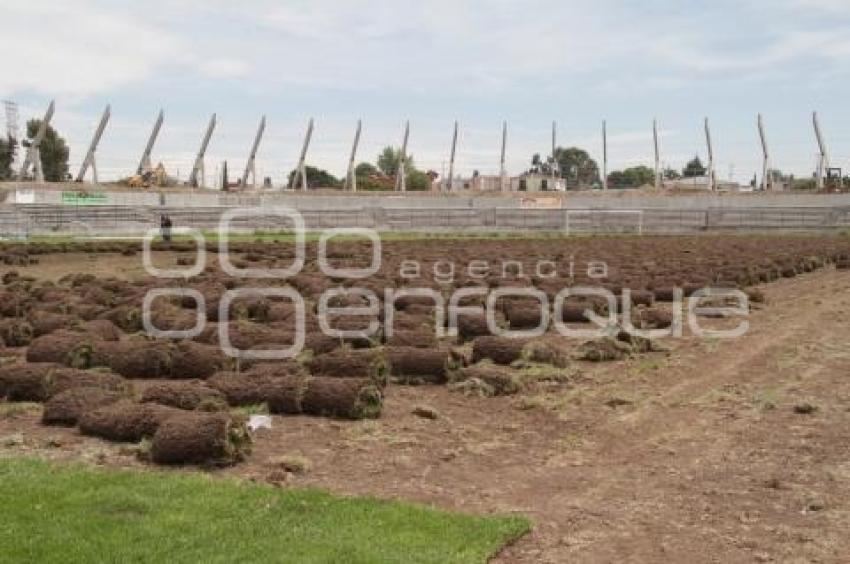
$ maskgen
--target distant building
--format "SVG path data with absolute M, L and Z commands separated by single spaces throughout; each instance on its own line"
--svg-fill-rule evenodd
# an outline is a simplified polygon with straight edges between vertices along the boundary
M 517 177 L 505 177 L 505 191 L 514 192 L 561 192 L 566 191 L 566 183 L 564 179 L 547 174 L 533 173 L 525 173 Z M 452 184 L 453 190 L 457 191 L 466 190 L 481 192 L 502 192 L 502 177 L 498 175 L 475 175 L 467 178 L 456 177 Z M 436 190 L 444 189 L 447 182 L 443 180 L 432 183 Z
M 535 173 L 524 173 L 516 179 L 512 179 L 511 186 L 512 190 L 524 192 L 545 192 L 549 191 L 558 192 L 562 192 L 566 191 L 566 183 L 565 179 L 547 174 Z
M 669 180 L 665 180 L 663 184 L 665 189 L 680 190 L 710 191 L 709 176 L 699 176 L 697 177 L 692 177 Z M 716 183 L 718 191 L 735 192 L 741 191 L 741 187 L 739 183 L 734 182 L 724 181 L 717 179 Z

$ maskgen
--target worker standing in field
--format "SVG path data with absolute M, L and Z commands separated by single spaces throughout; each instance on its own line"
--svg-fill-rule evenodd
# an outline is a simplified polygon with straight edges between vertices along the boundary
M 171 236 L 172 222 L 169 216 L 165 214 L 162 214 L 160 223 L 161 229 L 161 235 L 164 242 L 169 243 L 171 240 Z

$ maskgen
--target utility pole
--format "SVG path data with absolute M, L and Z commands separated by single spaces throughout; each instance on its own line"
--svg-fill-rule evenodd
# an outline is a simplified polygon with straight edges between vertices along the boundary
M 156 120 L 142 156 L 136 174 L 141 175 L 152 170 L 151 157 L 152 150 L 161 128 L 164 118 L 163 110 L 161 109 Z
M 454 167 L 458 134 L 458 122 L 454 121 L 454 126 L 448 172 L 448 176 L 446 185 L 446 189 L 449 193 L 453 191 Z
M 241 180 L 241 185 L 243 188 L 247 187 L 249 174 L 251 178 L 251 188 L 256 188 L 256 169 L 255 162 L 256 156 L 266 125 L 266 116 L 262 115 L 254 141 L 251 147 L 248 160 Z
M 774 190 L 773 181 L 770 169 L 770 158 L 763 118 L 761 114 L 758 114 L 758 127 L 763 153 L 763 169 L 762 186 L 765 191 Z
M 506 152 L 507 130 L 507 121 L 503 121 L 500 164 L 500 191 L 507 191 L 506 182 L 507 178 L 506 167 Z
M 30 144 L 24 161 L 21 168 L 19 176 L 21 179 L 25 179 L 31 164 L 33 167 L 33 177 L 36 183 L 40 183 L 44 182 L 44 178 L 40 153 L 40 145 L 44 138 L 55 110 L 55 101 L 52 100 L 49 105 L 41 122 L 39 129 Z
M 212 135 L 216 125 L 216 114 L 214 113 L 211 117 L 193 166 L 188 182 L 191 187 L 202 187 L 205 183 L 204 158 Z
M 76 182 L 83 182 L 87 170 L 90 166 L 92 170 L 92 178 L 93 184 L 98 184 L 98 177 L 95 156 L 97 148 L 107 124 L 111 116 L 111 108 L 108 104 L 104 111 L 91 141 L 89 148 L 76 178 Z
M 717 189 L 716 176 L 714 153 L 711 133 L 710 128 L 709 119 L 706 117 L 704 122 L 706 139 L 708 154 L 708 167 L 707 171 L 708 179 L 708 186 L 710 191 L 714 191 Z
M 306 169 L 306 157 L 313 131 L 314 126 L 314 122 L 313 118 L 310 118 L 302 147 L 302 149 L 297 166 L 290 183 L 290 188 L 294 189 L 298 183 L 298 179 L 300 176 L 302 191 L 306 191 L 308 188 Z
M 824 179 L 829 167 L 829 158 L 826 144 L 822 132 L 819 121 L 818 112 L 813 112 L 813 123 L 819 150 L 819 156 L 817 170 L 817 190 L 824 190 Z
M 607 134 L 607 121 L 603 120 L 602 126 L 603 148 L 603 190 L 608 190 L 608 157 Z
M 654 160 L 655 170 L 655 181 L 654 185 L 656 190 L 659 190 L 662 186 L 662 177 L 660 165 L 660 150 L 657 119 L 653 119 L 653 130 L 654 152 L 655 162 Z
M 553 180 L 553 184 L 552 189 L 555 189 L 554 184 L 554 179 L 556 175 L 556 171 L 555 170 L 557 165 L 556 156 L 556 143 L 557 125 L 555 121 L 552 122 L 551 159 L 551 173 Z
M 361 134 L 362 122 L 358 120 L 349 160 L 345 189 L 353 192 L 357 192 L 356 166 L 355 161 Z
M 409 135 L 409 121 L 405 121 L 405 126 L 401 151 L 400 160 L 396 174 L 396 191 L 406 192 L 406 170 L 407 150 Z

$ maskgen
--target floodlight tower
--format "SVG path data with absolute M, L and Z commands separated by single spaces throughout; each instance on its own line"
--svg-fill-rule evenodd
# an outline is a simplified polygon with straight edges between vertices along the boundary
M 152 151 L 159 134 L 164 118 L 163 110 L 161 109 L 158 115 L 141 158 L 140 163 L 137 169 L 137 174 L 141 175 L 152 170 L 151 157 Z
M 249 155 L 249 156 L 241 181 L 241 185 L 243 188 L 247 186 L 249 175 L 251 178 L 251 188 L 256 188 L 256 171 L 255 160 L 259 145 L 263 136 L 266 125 L 266 117 L 264 114 L 261 118 Z
M 763 117 L 761 114 L 758 114 L 758 129 L 763 152 L 763 175 L 762 186 L 765 191 L 773 190 L 774 188 L 772 176 L 770 169 L 771 163 Z
M 33 177 L 36 182 L 44 182 L 42 163 L 40 153 L 40 145 L 44 138 L 55 110 L 55 102 L 51 101 L 42 120 L 36 135 L 32 140 L 21 168 L 19 176 L 21 179 L 25 178 L 31 164 L 33 167 Z
M 660 148 L 658 130 L 657 119 L 653 119 L 653 127 L 654 159 L 654 169 L 655 173 L 654 178 L 654 186 L 656 190 L 660 189 L 662 184 L 662 178 L 660 166 Z
M 446 190 L 450 192 L 453 191 L 454 169 L 458 132 L 458 123 L 457 119 L 454 123 L 454 127 L 451 148 L 448 176 L 446 184 Z
M 407 150 L 409 135 L 409 121 L 406 120 L 399 164 L 396 173 L 396 191 L 406 192 L 406 170 Z
M 717 189 L 716 182 L 716 175 L 714 153 L 711 133 L 710 128 L 709 119 L 706 117 L 704 122 L 705 132 L 708 154 L 708 165 L 707 170 L 709 190 L 714 191 Z
M 83 182 L 86 172 L 90 166 L 92 170 L 92 180 L 93 184 L 98 184 L 98 178 L 96 161 L 95 157 L 97 148 L 106 127 L 111 116 L 111 106 L 107 105 L 103 113 L 100 121 L 91 141 L 89 148 L 76 178 L 76 182 Z
M 817 170 L 817 188 L 822 191 L 824 187 L 824 178 L 829 166 L 829 159 L 827 147 L 821 129 L 817 112 L 813 112 L 813 123 L 816 137 L 819 148 L 819 156 Z
M 16 102 L 9 100 L 3 100 L 4 111 L 6 122 L 6 129 L 7 137 L 18 140 L 19 136 L 18 127 L 19 113 L 18 106 Z
M 506 163 L 506 152 L 507 130 L 507 122 L 503 121 L 501 145 L 500 170 L 500 191 L 507 191 L 506 180 L 507 182 Z
M 602 127 L 603 149 L 603 177 L 602 181 L 603 185 L 603 190 L 608 190 L 608 155 L 607 132 L 607 121 L 603 119 Z
M 6 132 L 7 138 L 15 141 L 19 140 L 19 132 L 18 128 L 19 122 L 19 112 L 17 103 L 10 100 L 3 100 L 6 125 Z M 13 159 L 9 164 L 10 168 L 14 168 L 14 154 Z
M 356 166 L 355 161 L 360 139 L 362 126 L 362 121 L 358 120 L 349 160 L 345 188 L 346 190 L 357 191 Z
M 308 188 L 306 169 L 306 157 L 309 146 L 311 140 L 314 127 L 314 122 L 313 117 L 309 119 L 302 148 L 296 168 L 289 185 L 290 189 L 294 189 L 296 186 L 300 176 L 301 190 L 305 192 Z
M 214 130 L 216 125 L 216 114 L 214 113 L 211 117 L 193 166 L 189 179 L 189 185 L 193 187 L 203 186 L 205 182 L 204 165 L 204 157 Z

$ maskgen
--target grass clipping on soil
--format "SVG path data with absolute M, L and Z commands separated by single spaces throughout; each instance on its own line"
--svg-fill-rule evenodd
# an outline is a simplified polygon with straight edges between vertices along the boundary
M 241 562 L 286 561 L 308 563 L 341 562 L 482 563 L 531 529 L 527 520 L 520 517 L 473 517 L 399 502 L 357 497 L 338 497 L 316 490 L 283 489 L 192 474 L 87 469 L 77 465 L 63 466 L 27 459 L 0 460 L 0 498 L 6 518 L 2 537 L 4 559 L 11 562 L 51 562 L 84 563 L 102 560 L 105 553 L 116 562 Z

